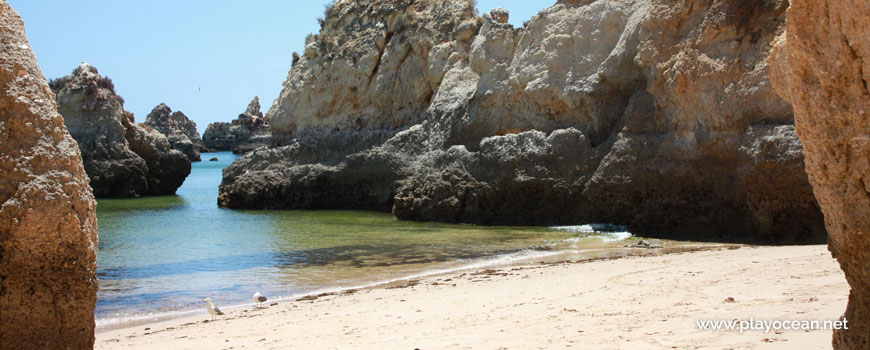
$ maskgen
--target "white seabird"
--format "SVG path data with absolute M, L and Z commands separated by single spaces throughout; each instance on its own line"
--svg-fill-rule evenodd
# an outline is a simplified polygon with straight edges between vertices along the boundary
M 256 304 L 257 302 L 257 307 L 260 307 L 260 303 L 266 302 L 267 300 L 268 299 L 259 292 L 257 292 L 253 295 L 252 299 Z
M 224 315 L 224 313 L 217 307 L 213 305 L 211 299 L 209 298 L 205 298 L 204 301 L 208 303 L 207 307 L 208 313 L 212 315 L 212 320 L 214 320 L 216 315 Z

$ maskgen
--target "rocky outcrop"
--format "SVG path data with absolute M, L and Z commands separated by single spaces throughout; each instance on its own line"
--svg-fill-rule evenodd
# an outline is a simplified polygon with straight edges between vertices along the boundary
M 231 207 L 303 208 L 341 208 L 391 210 L 398 218 L 488 224 L 569 224 L 601 221 L 629 226 L 634 233 L 701 239 L 795 242 L 822 242 L 826 238 L 822 218 L 803 168 L 803 151 L 794 130 L 791 106 L 774 93 L 767 78 L 770 44 L 785 24 L 786 1 L 686 0 L 627 0 L 559 1 L 517 29 L 506 23 L 509 13 L 500 8 L 480 19 L 470 1 L 367 1 L 340 1 L 328 10 L 320 33 L 307 38 L 306 52 L 295 62 L 282 91 L 269 113 L 277 148 L 253 152 L 226 169 L 218 203 Z
M 169 142 L 161 133 L 147 126 L 135 123 L 133 115 L 123 109 L 123 99 L 115 93 L 112 81 L 100 75 L 95 67 L 84 63 L 73 71 L 72 75 L 54 80 L 49 84 L 57 96 L 57 108 L 64 118 L 64 122 L 73 138 L 77 141 L 83 157 L 85 169 L 91 181 L 91 185 L 97 197 L 132 197 L 150 195 L 163 195 L 175 193 L 190 172 L 192 163 L 183 153 L 171 149 Z
M 153 109 L 146 118 L 145 125 L 154 129 L 166 136 L 172 149 L 177 150 L 185 154 L 190 161 L 201 161 L 200 153 L 208 151 L 202 141 L 195 122 L 191 121 L 185 114 L 180 111 L 173 112 L 165 103 L 161 103 Z
M 258 96 L 254 98 L 249 104 L 245 112 L 239 115 L 238 118 L 229 123 L 221 122 L 213 123 L 208 126 L 203 136 L 204 143 L 207 148 L 226 151 L 232 151 L 235 153 L 247 153 L 256 149 L 268 147 L 272 144 L 271 130 L 269 124 L 269 119 L 262 114 Z
M 826 221 L 829 237 L 829 249 L 838 260 L 851 287 L 849 302 L 845 315 L 849 329 L 834 331 L 834 349 L 870 349 L 870 270 L 870 87 L 870 2 L 866 1 L 834 0 L 792 0 L 787 16 L 786 33 L 780 37 L 773 55 L 771 79 L 778 92 L 794 106 L 796 127 L 806 152 L 806 168 Z
M 0 346 L 4 349 L 91 349 L 94 344 L 94 313 L 97 287 L 96 268 L 97 236 L 96 206 L 76 143 L 68 133 L 54 103 L 54 97 L 45 80 L 29 45 L 22 20 L 6 1 L 0 1 L 0 122 L 0 326 Z

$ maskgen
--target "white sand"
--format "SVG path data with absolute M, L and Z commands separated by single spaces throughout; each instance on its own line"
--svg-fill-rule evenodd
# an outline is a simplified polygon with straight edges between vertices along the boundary
M 819 320 L 837 319 L 845 309 L 849 289 L 841 271 L 824 246 L 802 246 L 729 249 L 601 261 L 530 266 L 434 277 L 421 280 L 416 286 L 392 289 L 381 288 L 323 297 L 313 301 L 287 301 L 258 310 L 250 308 L 231 310 L 217 322 L 202 322 L 211 317 L 203 310 L 201 316 L 97 333 L 96 349 L 424 349 L 666 349 L 830 349 L 831 331 L 783 331 L 778 333 L 698 330 L 696 320 L 710 319 Z

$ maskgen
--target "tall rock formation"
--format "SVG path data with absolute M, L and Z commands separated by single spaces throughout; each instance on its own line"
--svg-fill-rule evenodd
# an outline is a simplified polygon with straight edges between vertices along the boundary
M 829 249 L 838 260 L 851 287 L 849 302 L 845 315 L 849 329 L 834 331 L 834 349 L 870 349 L 870 233 L 870 87 L 870 0 L 793 0 L 787 15 L 786 33 L 780 37 L 774 55 L 771 79 L 778 92 L 794 105 L 797 132 L 806 150 L 806 168 L 825 217 L 829 235 Z
M 203 138 L 206 147 L 217 150 L 232 151 L 235 153 L 246 153 L 259 148 L 269 147 L 272 142 L 271 130 L 268 121 L 268 117 L 264 117 L 261 108 L 258 97 L 254 97 L 247 107 L 245 112 L 241 114 L 234 120 L 230 123 L 218 122 L 208 125 Z
M 343 1 L 328 9 L 320 34 L 309 36 L 304 54 L 295 61 L 282 91 L 269 113 L 276 148 L 256 151 L 226 169 L 218 204 L 225 206 L 251 208 L 329 208 L 391 210 L 398 218 L 488 224 L 571 224 L 601 221 L 627 225 L 636 233 L 674 237 L 790 242 L 824 242 L 823 220 L 804 171 L 802 149 L 794 130 L 791 107 L 773 92 L 767 77 L 770 44 L 784 26 L 787 1 L 679 0 L 635 0 L 559 1 L 517 29 L 506 23 L 509 11 L 499 8 L 481 18 L 470 0 Z
M 57 108 L 64 118 L 64 122 L 73 138 L 77 141 L 83 157 L 86 171 L 91 180 L 91 185 L 97 197 L 130 197 L 173 194 L 191 171 L 191 162 L 183 153 L 171 149 L 169 142 L 161 133 L 147 126 L 135 123 L 133 115 L 123 109 L 123 99 L 115 93 L 112 81 L 100 75 L 94 66 L 84 63 L 72 71 L 72 75 L 53 80 L 50 84 L 57 97 Z
M 0 349 L 92 349 L 94 342 L 94 313 L 97 287 L 96 269 L 97 235 L 96 206 L 76 143 L 68 133 L 54 103 L 54 98 L 30 48 L 22 21 L 18 14 L 3 0 L 0 4 L 0 125 Z
M 190 161 L 201 161 L 200 153 L 208 151 L 202 141 L 195 122 L 191 121 L 185 114 L 180 111 L 173 112 L 165 103 L 161 103 L 152 110 L 148 115 L 144 124 L 158 131 L 167 137 L 172 149 L 177 150 L 185 154 Z

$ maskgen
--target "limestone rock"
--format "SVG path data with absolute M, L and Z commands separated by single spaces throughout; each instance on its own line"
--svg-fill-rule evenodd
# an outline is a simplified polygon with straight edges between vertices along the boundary
M 229 123 L 223 122 L 218 122 L 210 124 L 203 135 L 203 140 L 206 147 L 211 149 L 220 150 L 229 150 L 235 153 L 247 153 L 260 148 L 270 147 L 272 140 L 271 131 L 268 121 L 268 117 L 264 117 L 260 109 L 259 97 L 254 97 L 247 107 L 245 112 L 239 115 L 238 118 Z
M 849 303 L 844 316 L 848 321 L 849 330 L 834 331 L 834 349 L 870 349 L 870 320 L 866 317 L 870 312 L 870 88 L 870 2 L 845 0 L 792 0 L 788 10 L 786 31 L 779 39 L 773 55 L 771 79 L 778 93 L 793 104 L 797 131 L 806 152 L 806 169 L 824 215 L 829 235 L 829 249 L 839 262 L 851 287 Z
M 509 12 L 507 9 L 501 8 L 496 8 L 492 10 L 491 9 L 490 16 L 491 18 L 498 23 L 503 24 L 505 24 L 509 22 Z
M 172 148 L 183 153 L 188 157 L 190 161 L 201 161 L 200 153 L 208 151 L 204 145 L 194 122 L 189 119 L 185 114 L 180 111 L 173 112 L 165 103 L 161 103 L 153 109 L 146 118 L 145 125 L 155 129 L 166 136 Z
M 803 167 L 803 152 L 794 130 L 791 106 L 774 93 L 767 78 L 770 44 L 784 26 L 786 1 L 742 2 L 727 0 L 637 0 L 559 1 L 517 28 L 498 20 L 500 11 L 478 19 L 467 1 L 338 1 L 328 12 L 321 32 L 307 40 L 311 52 L 294 64 L 282 92 L 269 112 L 279 148 L 250 154 L 226 170 L 218 203 L 229 207 L 390 209 L 398 218 L 488 224 L 569 224 L 607 222 L 629 226 L 633 232 L 649 236 L 778 242 L 824 242 L 823 221 Z M 374 191 L 347 190 L 353 184 L 370 186 Z
M 261 121 L 257 119 L 264 119 L 263 114 L 261 111 L 261 107 L 258 96 L 255 96 L 253 100 L 248 105 L 244 114 L 251 115 L 253 124 L 261 124 L 261 122 Z M 265 123 L 265 120 L 263 120 L 262 123 Z
M 175 193 L 191 170 L 190 160 L 181 152 L 172 150 L 166 137 L 150 127 L 135 123 L 133 115 L 123 109 L 123 99 L 115 93 L 112 81 L 100 75 L 94 66 L 84 63 L 73 71 L 72 75 L 53 80 L 50 85 L 57 96 L 58 111 L 64 116 L 64 122 L 73 138 L 77 141 L 84 160 L 85 169 L 91 180 L 91 185 L 97 197 L 133 197 L 149 195 L 163 195 Z
M 597 207 L 597 218 L 657 232 L 690 238 L 711 228 L 721 233 L 720 239 L 738 237 L 747 232 L 778 242 L 823 242 L 825 237 L 821 217 L 803 168 L 803 155 L 793 129 L 791 107 L 773 92 L 767 77 L 770 43 L 784 25 L 786 1 L 742 2 L 714 0 L 653 1 L 639 33 L 634 63 L 641 73 L 645 89 L 634 93 L 621 120 L 622 126 L 612 137 L 614 145 L 586 186 L 585 195 L 595 203 L 607 203 Z
M 22 20 L 6 1 L 0 1 L 0 88 L 0 172 L 0 326 L 0 347 L 8 349 L 91 349 L 94 344 L 94 313 L 97 287 L 96 269 L 97 235 L 96 206 L 76 143 L 66 130 L 54 104 L 54 96 L 48 86 L 29 45 Z
M 283 90 L 268 112 L 276 145 L 283 146 L 302 139 L 318 143 L 315 149 L 326 150 L 312 155 L 324 162 L 340 161 L 342 157 L 381 144 L 399 131 L 423 121 L 427 107 L 449 62 L 456 62 L 461 55 L 450 57 L 450 53 L 469 44 L 453 42 L 454 30 L 473 32 L 478 25 L 473 1 L 460 0 L 403 1 L 385 0 L 345 1 L 336 2 L 326 13 L 326 19 L 319 33 L 306 39 L 306 54 L 294 65 L 285 81 Z M 436 49 L 441 43 L 451 46 Z

